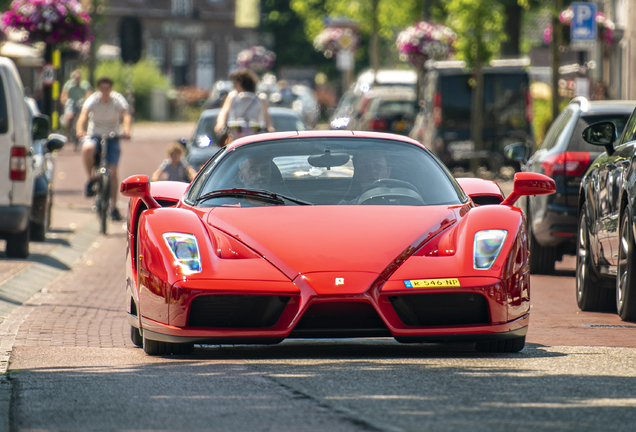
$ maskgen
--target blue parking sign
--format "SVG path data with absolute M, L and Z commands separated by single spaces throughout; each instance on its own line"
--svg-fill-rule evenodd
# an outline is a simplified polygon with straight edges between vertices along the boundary
M 597 7 L 595 3 L 572 3 L 574 14 L 571 25 L 571 41 L 596 41 L 597 35 L 597 28 L 596 17 Z

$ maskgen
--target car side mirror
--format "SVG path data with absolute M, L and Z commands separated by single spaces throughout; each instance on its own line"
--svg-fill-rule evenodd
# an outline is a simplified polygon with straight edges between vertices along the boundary
M 604 121 L 602 122 L 594 123 L 583 130 L 582 136 L 585 141 L 593 145 L 603 146 L 608 154 L 611 155 L 614 153 L 613 143 L 618 139 L 616 125 L 610 121 Z
M 529 153 L 527 145 L 524 143 L 519 142 L 519 143 L 510 144 L 504 148 L 504 154 L 508 159 L 522 163 L 526 162 L 528 158 L 528 153 Z
M 149 209 L 161 207 L 157 201 L 151 196 L 151 189 L 150 180 L 148 175 L 136 175 L 126 178 L 121 184 L 120 189 L 121 195 L 131 198 L 137 198 L 143 201 Z
M 514 175 L 513 191 L 500 204 L 511 206 L 522 196 L 535 195 L 545 195 L 555 193 L 556 189 L 555 183 L 553 179 L 542 174 L 531 172 L 519 172 Z
M 176 142 L 180 143 L 184 148 L 184 149 L 187 148 L 187 139 L 185 137 L 181 137 L 181 138 L 176 140 Z
M 50 131 L 50 118 L 45 115 L 35 115 L 32 120 L 32 140 L 38 140 L 47 139 L 49 135 Z
M 67 140 L 67 139 L 64 135 L 53 133 L 48 136 L 47 141 L 46 147 L 48 152 L 52 152 L 58 150 L 59 150 L 63 147 Z

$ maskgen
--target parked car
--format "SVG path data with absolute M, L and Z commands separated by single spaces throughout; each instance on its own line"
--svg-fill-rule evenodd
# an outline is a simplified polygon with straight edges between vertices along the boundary
M 214 130 L 220 109 L 213 109 L 204 111 L 197 122 L 193 136 L 189 142 L 185 139 L 181 141 L 186 145 L 187 155 L 186 160 L 195 170 L 199 170 L 207 161 L 211 157 L 219 150 L 218 142 L 218 138 Z M 302 117 L 297 111 L 286 108 L 269 107 L 269 111 L 275 131 L 301 131 L 307 129 Z
M 208 99 L 204 103 L 204 108 L 207 109 L 221 108 L 225 100 L 230 92 L 234 90 L 234 85 L 232 81 L 226 80 L 219 80 L 214 83 Z
M 401 87 L 409 89 L 415 89 L 417 81 L 417 73 L 413 70 L 390 69 L 374 71 L 372 68 L 361 73 L 358 77 L 356 81 L 351 87 L 341 98 L 330 120 L 331 129 L 347 129 L 357 106 L 364 95 L 372 89 L 385 86 L 396 87 Z
M 370 90 L 361 97 L 347 129 L 395 133 L 408 135 L 413 125 L 413 121 L 418 108 L 418 104 L 414 88 L 406 87 L 380 86 Z
M 530 276 L 527 270 L 527 244 L 523 212 L 512 204 L 522 195 L 554 193 L 554 180 L 537 173 L 517 173 L 511 194 L 505 200 L 496 182 L 472 178 L 456 180 L 434 155 L 418 142 L 400 135 L 344 131 L 303 131 L 253 135 L 235 140 L 209 160 L 189 186 L 181 182 L 156 182 L 151 185 L 147 176 L 137 175 L 125 179 L 120 189 L 129 200 L 126 269 L 126 301 L 132 341 L 149 355 L 190 354 L 196 344 L 274 344 L 290 338 L 392 337 L 402 343 L 472 341 L 479 352 L 517 352 L 524 348 L 530 313 Z M 498 205 L 477 205 L 470 197 L 495 199 Z
M 66 137 L 59 134 L 51 134 L 45 139 L 38 139 L 34 140 L 31 149 L 33 161 L 33 174 L 35 178 L 34 182 L 33 199 L 30 220 L 30 236 L 31 240 L 40 241 L 44 241 L 50 225 L 53 200 L 53 187 L 55 158 L 53 152 L 62 148 L 66 141 Z M 26 98 L 27 105 L 29 109 L 30 121 L 41 116 L 39 109 L 35 100 L 31 98 Z
M 0 56 L 0 180 L 0 237 L 6 240 L 6 256 L 14 258 L 26 258 L 29 254 L 30 223 L 32 212 L 36 176 L 34 171 L 33 140 L 48 139 L 55 142 L 55 137 L 49 137 L 49 119 L 41 116 L 32 117 L 24 97 L 24 89 L 16 67 L 12 60 Z
M 530 148 L 534 143 L 531 124 L 533 112 L 531 96 L 529 90 L 529 77 L 523 61 L 517 62 L 507 60 L 502 66 L 498 65 L 484 68 L 483 139 L 483 149 L 477 150 L 470 136 L 470 126 L 471 122 L 473 77 L 463 66 L 463 62 L 452 61 L 434 62 L 424 75 L 420 93 L 421 107 L 410 136 L 426 145 L 450 168 L 461 167 L 468 170 L 471 159 L 478 159 L 480 165 L 488 168 L 491 172 L 498 173 L 501 166 L 505 164 L 504 151 L 505 146 L 517 142 L 525 142 Z
M 585 140 L 600 150 L 605 149 L 594 161 L 583 177 L 577 201 L 579 216 L 577 242 L 576 297 L 579 308 L 584 311 L 616 311 L 623 321 L 636 321 L 636 249 L 634 223 L 636 212 L 636 193 L 634 186 L 636 179 L 636 111 L 634 111 L 624 127 L 619 122 L 606 119 L 592 124 L 582 131 Z
M 293 109 L 302 115 L 303 121 L 308 128 L 312 129 L 316 126 L 320 113 L 319 105 L 313 90 L 305 85 L 296 84 L 282 88 L 277 87 L 269 96 L 269 102 L 271 107 L 280 107 Z
M 550 274 L 554 272 L 555 262 L 562 259 L 563 254 L 575 255 L 577 246 L 577 233 L 579 217 L 579 189 L 583 176 L 592 162 L 601 154 L 603 148 L 589 144 L 583 140 L 582 133 L 587 126 L 602 121 L 612 121 L 616 126 L 618 133 L 622 132 L 629 117 L 636 105 L 634 101 L 589 101 L 584 98 L 575 98 L 557 117 L 549 128 L 542 143 L 530 158 L 526 160 L 529 150 L 525 143 L 512 144 L 505 151 L 523 164 L 523 171 L 542 173 L 554 179 L 557 187 L 556 194 L 548 196 L 526 197 L 526 211 L 530 249 L 530 272 L 536 274 Z

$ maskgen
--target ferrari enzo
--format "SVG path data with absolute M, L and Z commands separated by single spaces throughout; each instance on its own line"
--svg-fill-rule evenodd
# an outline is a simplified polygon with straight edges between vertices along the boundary
M 456 179 L 428 149 L 410 138 L 388 134 L 344 131 L 272 132 L 243 138 L 223 148 L 204 165 L 190 185 L 174 182 L 149 182 L 147 175 L 131 176 L 121 183 L 121 193 L 128 197 L 127 306 L 132 341 L 150 355 L 191 353 L 195 344 L 276 344 L 288 338 L 392 337 L 404 343 L 474 342 L 478 351 L 515 352 L 523 349 L 529 321 L 529 297 L 528 242 L 524 214 L 512 204 L 521 196 L 554 193 L 554 180 L 537 173 L 516 173 L 512 194 L 505 198 L 496 182 L 476 178 Z

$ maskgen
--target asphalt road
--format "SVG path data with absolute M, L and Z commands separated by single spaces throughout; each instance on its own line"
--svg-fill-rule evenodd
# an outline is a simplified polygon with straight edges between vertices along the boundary
M 622 323 L 615 314 L 580 313 L 574 300 L 573 258 L 559 262 L 556 276 L 532 276 L 532 312 L 527 347 L 518 354 L 479 354 L 469 345 L 401 345 L 389 339 L 287 341 L 275 346 L 197 346 L 192 356 L 149 357 L 131 344 L 124 312 L 124 264 L 125 232 L 122 224 L 112 225 L 108 236 L 99 236 L 90 201 L 81 196 L 83 178 L 78 155 L 67 148 L 58 153 L 53 231 L 44 243 L 33 244 L 35 254 L 27 260 L 9 260 L 0 256 L 0 362 L 0 372 L 7 371 L 0 385 L 0 418 L 7 418 L 5 430 L 96 430 L 331 431 L 564 431 L 633 430 L 636 423 L 636 324 Z M 125 144 L 122 176 L 151 172 L 161 162 L 170 139 L 189 134 L 192 125 L 175 124 L 170 126 L 144 125 L 135 127 L 133 140 Z

